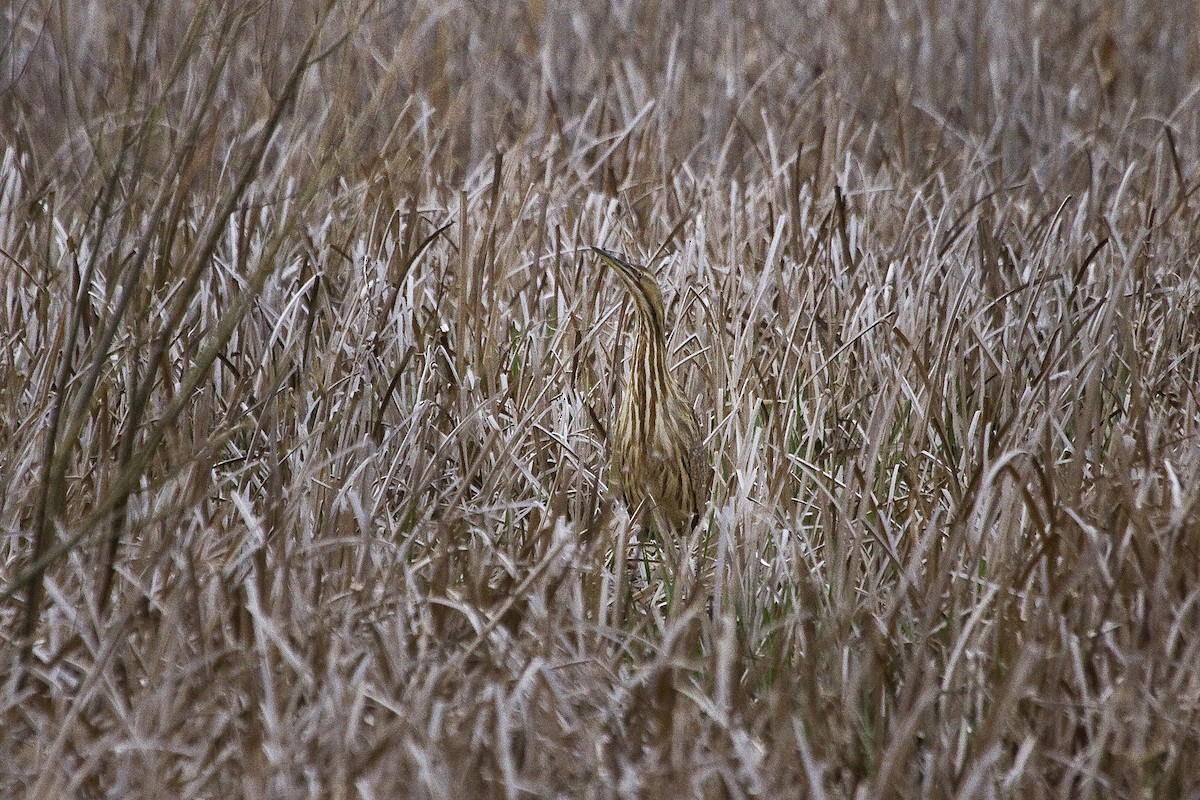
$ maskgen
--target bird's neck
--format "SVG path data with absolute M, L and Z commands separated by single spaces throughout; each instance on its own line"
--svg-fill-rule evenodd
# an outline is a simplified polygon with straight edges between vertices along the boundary
M 664 338 L 662 332 L 650 328 L 644 320 L 640 320 L 634 336 L 632 357 L 629 362 L 627 382 L 631 396 L 645 398 L 645 403 L 655 405 L 664 401 L 669 391 L 670 378 L 667 368 L 667 356 Z

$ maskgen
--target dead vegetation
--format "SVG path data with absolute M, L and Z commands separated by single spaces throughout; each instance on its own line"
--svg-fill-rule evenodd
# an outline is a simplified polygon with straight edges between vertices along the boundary
M 1175 4 L 876 3 L 611 5 L 298 2 L 168 4 L 34 1 L 4 10 L 0 266 L 0 795 L 7 797 L 1186 797 L 1200 792 L 1200 278 L 1196 273 L 1200 132 L 1195 10 Z M 623 625 L 614 614 L 626 520 L 604 492 L 604 434 L 619 388 L 620 290 L 584 259 L 594 243 L 658 261 L 680 374 L 708 420 L 717 473 L 705 523 L 714 563 L 712 612 L 686 598 L 679 575 L 650 572 L 655 591 Z

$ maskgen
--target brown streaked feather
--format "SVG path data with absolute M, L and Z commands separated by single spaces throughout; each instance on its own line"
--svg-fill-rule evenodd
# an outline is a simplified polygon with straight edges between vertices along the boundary
M 656 512 L 672 529 L 685 531 L 696 522 L 707 499 L 711 481 L 711 468 L 704 447 L 697 414 L 668 370 L 665 337 L 665 316 L 661 293 L 653 276 L 643 268 L 637 267 L 604 250 L 593 248 L 605 263 L 614 268 L 632 297 L 635 309 L 634 344 L 627 361 L 625 387 L 613 429 L 611 483 L 631 513 Z

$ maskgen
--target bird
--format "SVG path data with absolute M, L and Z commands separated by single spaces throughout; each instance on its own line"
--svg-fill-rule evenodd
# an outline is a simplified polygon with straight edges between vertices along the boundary
M 712 472 L 696 410 L 668 369 L 665 314 L 661 291 L 655 278 L 647 269 L 634 265 L 613 252 L 593 247 L 600 260 L 616 273 L 633 299 L 635 312 L 631 348 L 626 361 L 623 393 L 613 426 L 610 484 L 643 530 L 647 528 L 648 515 L 655 515 L 676 533 L 687 534 L 696 526 L 709 494 Z

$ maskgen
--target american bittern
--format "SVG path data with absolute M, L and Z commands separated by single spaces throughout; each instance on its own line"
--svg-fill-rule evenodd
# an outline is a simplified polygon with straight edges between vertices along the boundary
M 624 391 L 613 429 L 610 481 L 635 519 L 655 511 L 674 531 L 686 533 L 697 521 L 710 489 L 711 469 L 704 447 L 696 414 L 667 367 L 665 315 L 661 292 L 654 277 L 646 269 L 634 266 L 611 252 L 592 247 L 602 260 L 613 268 L 631 294 L 636 309 L 632 351 L 627 360 Z

